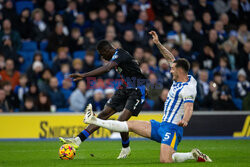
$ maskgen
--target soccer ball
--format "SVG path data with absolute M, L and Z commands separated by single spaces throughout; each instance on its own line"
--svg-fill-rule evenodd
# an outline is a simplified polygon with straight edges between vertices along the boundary
M 61 146 L 59 150 L 59 155 L 60 159 L 65 160 L 73 160 L 75 156 L 75 152 L 76 152 L 74 147 L 68 144 L 65 144 Z

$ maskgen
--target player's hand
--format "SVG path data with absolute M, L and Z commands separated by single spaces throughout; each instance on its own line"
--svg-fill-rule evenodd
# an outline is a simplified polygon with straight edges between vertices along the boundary
M 188 122 L 184 120 L 180 120 L 182 121 L 179 121 L 177 125 L 181 126 L 182 127 L 186 127 L 188 124 Z
M 157 44 L 159 43 L 159 39 L 157 33 L 155 31 L 151 31 L 148 33 L 152 36 L 153 40 L 154 43 Z
M 73 79 L 73 81 L 77 81 L 83 79 L 84 78 L 83 74 L 75 73 L 74 74 L 70 74 L 69 77 Z

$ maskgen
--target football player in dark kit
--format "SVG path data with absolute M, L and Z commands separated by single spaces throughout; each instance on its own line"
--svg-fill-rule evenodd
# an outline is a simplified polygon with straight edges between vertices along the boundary
M 117 120 L 121 121 L 125 121 L 129 120 L 131 116 L 137 116 L 140 112 L 144 103 L 146 91 L 146 80 L 145 76 L 141 73 L 140 69 L 135 59 L 126 51 L 122 49 L 115 49 L 109 42 L 105 40 L 101 40 L 97 45 L 97 51 L 105 60 L 109 61 L 106 65 L 89 72 L 81 74 L 71 74 L 70 77 L 74 79 L 74 81 L 80 80 L 87 77 L 96 76 L 109 72 L 113 67 L 120 74 L 122 81 L 122 85 L 115 93 L 111 99 L 109 99 L 104 108 L 98 116 L 98 118 L 103 119 L 107 119 L 117 112 L 123 111 L 122 112 Z M 87 139 L 89 135 L 99 128 L 98 126 L 94 125 L 89 125 L 86 129 L 81 132 L 78 136 L 74 138 L 70 138 L 66 139 L 61 137 L 59 138 L 63 143 L 72 144 L 77 149 L 82 142 Z M 116 158 L 119 159 L 126 158 L 131 152 L 129 145 L 129 137 L 128 133 L 121 133 L 122 141 L 122 149 L 119 156 Z

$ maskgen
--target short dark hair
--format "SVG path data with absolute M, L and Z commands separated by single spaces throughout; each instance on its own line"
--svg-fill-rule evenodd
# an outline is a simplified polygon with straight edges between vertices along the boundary
M 112 47 L 109 41 L 105 40 L 100 40 L 97 44 L 97 48 L 96 46 L 97 50 L 107 50 L 111 48 Z
M 181 58 L 176 60 L 172 63 L 176 63 L 176 66 L 174 67 L 181 68 L 182 68 L 187 74 L 190 68 L 190 64 L 187 59 L 183 58 Z

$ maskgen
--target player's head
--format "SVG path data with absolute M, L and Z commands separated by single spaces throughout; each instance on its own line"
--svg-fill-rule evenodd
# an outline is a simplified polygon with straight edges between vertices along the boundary
M 170 71 L 173 76 L 173 80 L 176 81 L 180 78 L 180 77 L 185 76 L 187 75 L 190 68 L 190 64 L 186 59 L 182 58 L 179 59 L 174 61 L 171 68 L 171 71 Z
M 109 61 L 112 57 L 114 53 L 115 49 L 114 48 L 111 44 L 111 43 L 106 40 L 102 40 L 98 42 L 97 46 L 97 50 L 98 52 L 104 59 Z

